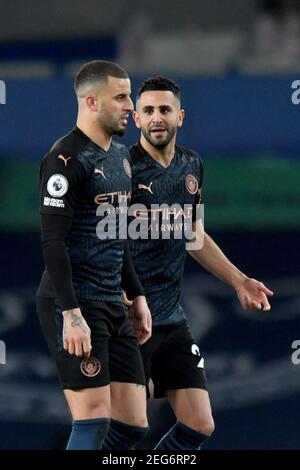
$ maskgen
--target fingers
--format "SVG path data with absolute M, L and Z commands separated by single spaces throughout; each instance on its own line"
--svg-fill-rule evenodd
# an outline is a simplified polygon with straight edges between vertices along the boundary
M 271 309 L 271 307 L 265 294 L 263 294 L 262 297 L 261 303 L 263 307 L 263 311 L 270 311 Z
M 266 294 L 265 293 L 261 291 L 260 294 L 255 296 L 257 298 L 252 298 L 251 296 L 245 295 L 241 298 L 240 299 L 241 304 L 244 310 L 249 310 L 253 309 L 266 311 L 270 311 L 271 307 Z
M 270 290 L 262 283 L 261 284 L 261 290 L 268 296 L 273 296 L 274 294 L 274 292 Z
M 270 311 L 271 309 L 271 307 L 269 303 L 267 303 L 269 304 L 263 307 L 263 311 Z
M 258 301 L 253 300 L 252 299 L 250 308 L 253 308 L 257 310 L 261 310 L 261 303 L 256 302 Z
M 148 334 L 149 332 L 149 328 L 148 324 L 147 319 L 143 319 L 141 323 L 141 330 L 144 334 Z
M 151 336 L 150 331 L 149 333 L 142 335 L 138 338 L 139 345 L 143 345 Z
M 83 353 L 84 357 L 89 358 L 91 354 L 91 350 L 92 348 L 91 344 L 90 339 L 88 339 L 84 341 L 82 347 L 83 345 Z
M 150 338 L 152 335 L 152 317 L 150 311 L 149 313 L 147 323 L 147 325 L 149 330 Z
M 124 302 L 126 306 L 131 307 L 133 305 L 133 301 L 132 301 L 128 299 L 125 291 L 123 289 L 122 294 L 123 298 L 123 302 Z
M 71 355 L 73 355 L 75 352 L 75 346 L 73 341 L 71 340 L 69 341 L 68 342 L 68 347 L 67 352 Z
M 76 340 L 75 341 L 75 356 L 77 357 L 81 357 L 83 355 L 82 344 L 80 340 L 80 339 Z
M 135 322 L 135 328 L 141 333 L 139 334 L 145 335 L 149 333 L 149 328 L 148 324 L 147 315 L 145 314 L 143 314 L 142 318 L 138 320 L 139 319 L 135 319 L 134 324 Z
M 92 348 L 91 343 L 90 336 L 86 336 L 85 338 L 77 338 L 69 339 L 65 338 L 64 341 L 64 348 L 70 355 L 74 355 L 77 357 L 90 357 Z
M 63 347 L 65 351 L 68 351 L 69 346 L 69 342 L 67 338 L 64 336 L 63 341 Z
M 244 310 L 250 310 L 252 309 L 261 310 L 261 303 L 256 301 L 256 300 L 249 298 L 251 297 L 245 296 L 241 303 Z
M 65 348 L 67 352 L 71 355 L 76 355 L 74 356 L 81 357 L 82 355 L 82 345 L 80 340 L 76 338 L 72 338 L 74 339 L 67 340 L 68 346 L 69 347 Z
M 135 319 L 132 323 L 133 328 L 139 344 L 140 345 L 144 344 L 151 336 L 151 328 L 149 328 L 148 323 L 145 322 L 147 321 L 138 321 Z
M 152 333 L 152 318 L 150 312 L 149 313 L 146 317 L 145 321 L 145 325 L 141 332 L 140 336 L 139 337 L 139 344 L 141 345 L 145 343 L 151 337 Z
M 65 351 L 67 351 L 70 355 L 74 355 L 77 357 L 90 357 L 91 349 L 91 331 L 88 325 L 82 316 L 78 317 L 77 316 L 78 322 L 74 325 L 68 315 L 64 315 L 63 338 L 63 346 Z
M 138 337 L 138 341 L 140 345 L 144 344 L 151 336 L 151 332 L 148 328 L 148 331 L 140 332 L 139 336 Z
M 243 309 L 246 310 L 253 308 L 251 307 L 251 303 L 249 297 L 245 295 L 241 299 L 240 297 L 240 302 L 242 306 Z
M 271 307 L 266 296 L 264 294 L 260 301 L 252 300 L 247 302 L 247 305 L 245 309 L 253 309 L 266 311 L 270 311 L 271 309 Z

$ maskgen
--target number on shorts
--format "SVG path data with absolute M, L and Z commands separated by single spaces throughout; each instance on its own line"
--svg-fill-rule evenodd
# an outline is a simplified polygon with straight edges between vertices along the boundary
M 200 356 L 200 352 L 199 347 L 195 344 L 193 344 L 191 348 L 192 355 L 193 354 L 199 356 Z M 204 358 L 201 358 L 197 366 L 197 368 L 204 368 Z

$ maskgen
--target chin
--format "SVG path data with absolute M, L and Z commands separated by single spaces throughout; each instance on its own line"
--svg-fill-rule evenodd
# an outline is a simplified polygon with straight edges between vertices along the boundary
M 114 134 L 120 137 L 124 136 L 125 132 L 126 132 L 126 128 L 124 128 L 116 130 Z
M 156 140 L 152 140 L 150 141 L 153 146 L 157 148 L 163 148 L 167 146 L 168 144 L 168 142 L 164 141 Z
M 160 150 L 161 150 L 167 147 L 168 144 L 164 143 L 155 143 L 157 144 L 153 145 L 154 147 Z

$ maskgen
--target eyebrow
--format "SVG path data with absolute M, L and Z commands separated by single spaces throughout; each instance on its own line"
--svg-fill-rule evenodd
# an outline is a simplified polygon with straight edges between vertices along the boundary
M 145 111 L 147 110 L 151 110 L 155 108 L 155 106 L 151 105 L 146 105 L 144 106 L 143 106 L 142 110 Z M 166 104 L 158 106 L 159 109 L 170 109 L 171 111 L 172 107 L 169 105 Z
M 117 93 L 114 97 L 123 97 L 130 96 L 130 93 L 120 92 L 121 93 Z

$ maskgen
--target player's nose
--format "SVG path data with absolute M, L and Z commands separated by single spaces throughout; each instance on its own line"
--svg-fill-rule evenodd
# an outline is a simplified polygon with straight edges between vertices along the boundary
M 130 97 L 128 97 L 127 101 L 126 99 L 126 103 L 125 110 L 128 112 L 132 112 L 134 110 L 134 106 L 132 101 Z
M 154 111 L 152 117 L 152 122 L 155 123 L 161 123 L 162 121 L 162 117 L 160 112 L 158 111 Z

